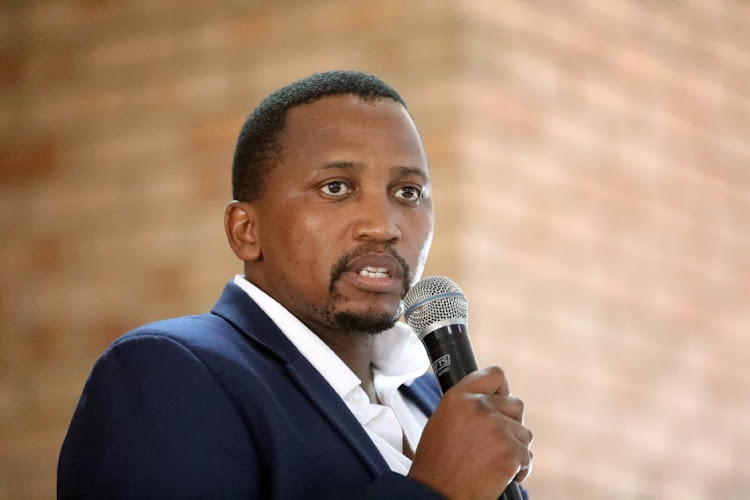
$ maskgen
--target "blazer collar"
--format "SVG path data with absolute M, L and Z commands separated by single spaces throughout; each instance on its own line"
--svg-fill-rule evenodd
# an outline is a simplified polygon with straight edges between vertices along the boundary
M 375 477 L 388 471 L 389 467 L 376 447 L 344 402 L 320 374 L 296 348 L 276 325 L 246 293 L 234 283 L 229 281 L 211 312 L 225 319 L 253 343 L 284 366 L 292 380 L 350 445 L 359 456 Z
M 254 301 L 238 286 L 230 280 L 226 285 L 221 296 L 213 308 L 211 312 L 225 319 L 241 333 L 283 364 L 289 363 L 302 355 L 276 325 Z

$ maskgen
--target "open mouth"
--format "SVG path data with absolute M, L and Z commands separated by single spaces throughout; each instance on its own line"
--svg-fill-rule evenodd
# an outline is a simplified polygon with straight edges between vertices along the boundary
M 405 293 L 404 278 L 407 274 L 400 261 L 388 253 L 371 253 L 352 259 L 345 267 L 345 272 L 342 276 L 357 288 L 364 291 L 380 293 Z
M 371 253 L 353 259 L 346 267 L 347 271 L 352 272 L 364 278 L 391 278 L 399 280 L 403 277 L 404 271 L 399 261 L 389 254 L 385 253 Z
M 346 283 L 354 288 L 368 292 L 404 294 L 408 288 L 410 280 L 409 267 L 405 260 L 398 255 L 395 250 L 377 251 L 364 247 L 359 251 L 353 252 L 342 257 L 332 268 L 329 292 L 334 293 L 339 282 Z
M 387 278 L 391 276 L 387 269 L 383 267 L 366 266 L 358 272 L 359 275 L 364 277 L 379 278 Z

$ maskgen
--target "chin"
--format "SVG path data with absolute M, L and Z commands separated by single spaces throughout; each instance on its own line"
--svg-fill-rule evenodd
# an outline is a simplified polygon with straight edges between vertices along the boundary
M 399 314 L 395 314 L 384 311 L 368 311 L 364 312 L 346 311 L 342 311 L 334 314 L 334 319 L 338 328 L 342 331 L 362 334 L 375 335 L 380 333 L 393 327 L 398 319 Z

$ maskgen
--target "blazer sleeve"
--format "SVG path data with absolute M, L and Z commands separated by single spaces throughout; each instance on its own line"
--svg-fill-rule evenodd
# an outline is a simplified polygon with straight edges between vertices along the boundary
M 349 498 L 357 498 L 363 500 L 377 500 L 392 499 L 396 498 L 410 500 L 446 500 L 446 497 L 426 485 L 410 478 L 391 471 L 389 471 L 375 479 L 360 495 L 353 495 Z
M 205 365 L 181 344 L 164 336 L 138 335 L 116 342 L 96 363 L 86 384 L 63 445 L 58 466 L 58 498 L 168 498 L 181 497 L 222 498 L 235 497 L 260 498 L 264 496 L 260 479 L 264 465 L 253 448 L 245 427 L 231 401 Z

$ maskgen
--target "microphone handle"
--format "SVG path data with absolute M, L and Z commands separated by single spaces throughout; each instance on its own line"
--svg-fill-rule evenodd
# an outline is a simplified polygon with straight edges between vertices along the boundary
M 471 372 L 478 370 L 478 366 L 476 361 L 468 334 L 468 327 L 464 324 L 452 324 L 442 326 L 421 337 L 426 349 L 435 374 L 438 379 L 443 394 Z M 501 496 L 499 500 L 524 500 L 518 482 L 511 481 Z
M 478 369 L 477 364 L 468 334 L 468 330 L 466 324 L 453 324 L 442 326 L 423 336 L 422 341 L 426 349 L 443 393 L 452 387 L 468 374 Z

